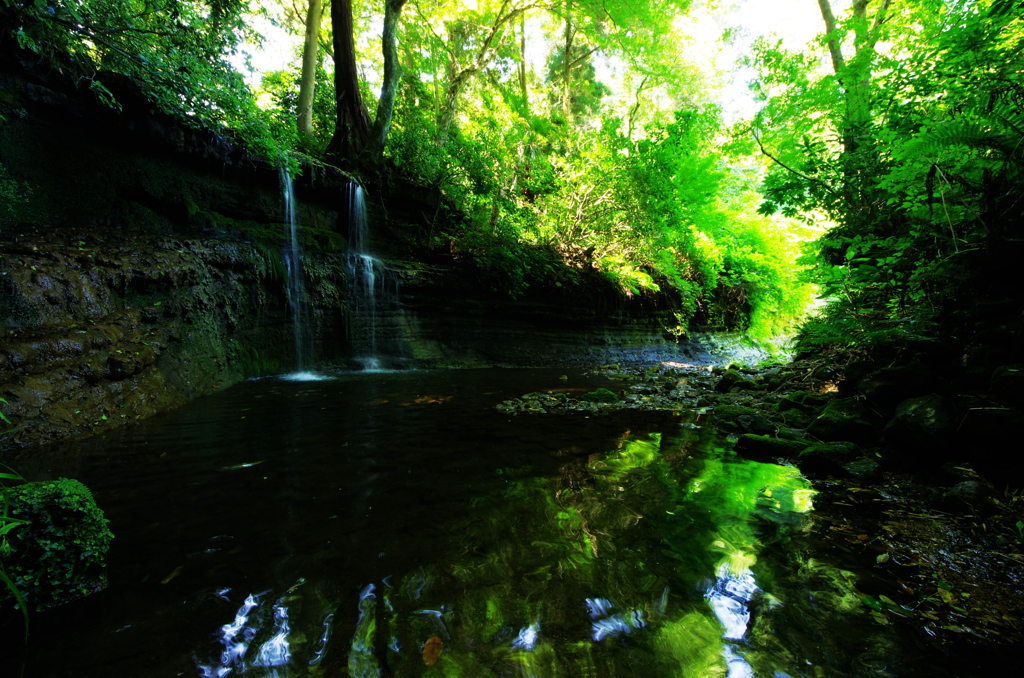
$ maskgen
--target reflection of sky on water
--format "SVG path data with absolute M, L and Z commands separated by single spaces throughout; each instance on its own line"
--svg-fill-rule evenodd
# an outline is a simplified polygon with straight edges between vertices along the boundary
M 618 613 L 601 620 L 594 622 L 592 626 L 593 630 L 592 637 L 595 642 L 599 642 L 608 637 L 614 637 L 631 634 L 633 631 L 645 627 L 646 623 L 640 610 L 632 610 L 627 613 Z
M 513 647 L 529 651 L 532 651 L 537 642 L 540 627 L 539 623 L 534 623 L 520 631 L 517 637 L 513 642 Z
M 361 592 L 359 596 L 359 613 L 349 655 L 348 667 L 351 678 L 378 678 L 381 674 L 378 661 L 374 651 L 374 635 L 376 627 L 375 615 L 376 605 L 375 584 L 369 584 Z
M 245 657 L 263 625 L 260 614 L 263 594 L 250 594 L 236 613 L 233 621 L 221 627 L 221 642 L 224 647 L 218 664 L 198 664 L 197 667 L 204 678 L 224 678 L 233 673 L 246 673 L 248 669 L 270 669 L 266 671 L 254 673 L 259 676 L 277 676 L 275 668 L 285 666 L 292 660 L 288 638 L 290 631 L 287 608 L 282 597 L 273 605 L 270 612 L 272 616 L 270 637 L 260 644 L 254 659 L 247 661 Z
M 726 630 L 722 637 L 727 640 L 742 640 L 746 634 L 750 618 L 749 605 L 755 593 L 759 591 L 752 572 L 748 569 L 744 569 L 738 575 L 732 572 L 728 563 L 722 563 L 718 569 L 716 582 L 706 594 L 716 616 Z
M 735 574 L 726 561 L 719 566 L 715 583 L 710 587 L 706 595 L 717 618 L 724 628 L 723 639 L 729 641 L 742 641 L 746 637 L 750 620 L 749 606 L 755 594 L 760 591 L 750 570 L 746 568 Z M 727 663 L 728 678 L 754 678 L 753 670 L 732 644 L 724 643 L 722 653 Z

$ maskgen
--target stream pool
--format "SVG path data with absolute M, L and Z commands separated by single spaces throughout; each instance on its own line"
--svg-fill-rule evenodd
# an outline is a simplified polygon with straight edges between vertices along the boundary
M 504 399 L 537 390 L 590 390 L 608 383 L 575 371 L 536 369 L 341 374 L 318 382 L 267 378 L 246 382 L 108 437 L 44 455 L 20 470 L 28 477 L 77 477 L 92 489 L 116 536 L 108 560 L 109 588 L 67 607 L 35 616 L 24 664 L 24 678 L 44 677 L 311 676 L 586 677 L 773 677 L 947 675 L 940 661 L 873 620 L 858 598 L 853 575 L 815 554 L 811 533 L 815 492 L 794 468 L 741 460 L 725 452 L 723 439 L 697 415 L 620 414 L 507 417 L 493 407 Z M 8 639 L 21 633 L 9 624 Z

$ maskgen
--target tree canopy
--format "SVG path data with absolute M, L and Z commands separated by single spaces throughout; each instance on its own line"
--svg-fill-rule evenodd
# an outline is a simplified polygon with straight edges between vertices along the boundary
M 784 49 L 782 41 L 762 37 L 745 59 L 757 74 L 750 87 L 759 104 L 753 118 L 726 125 L 717 99 L 724 82 L 686 32 L 689 0 L 558 0 L 332 0 L 69 0 L 0 0 L 0 19 L 7 43 L 69 68 L 113 107 L 119 96 L 107 73 L 123 73 L 143 83 L 154 105 L 191 123 L 229 132 L 261 153 L 281 160 L 302 152 L 363 172 L 386 173 L 439 188 L 461 217 L 433 225 L 415 245 L 472 254 L 512 294 L 522 294 L 533 281 L 572 285 L 574 276 L 602 271 L 631 296 L 671 291 L 678 299 L 676 334 L 695 319 L 705 326 L 742 328 L 764 338 L 787 330 L 804 312 L 815 284 L 832 303 L 802 334 L 806 345 L 868 345 L 876 339 L 926 337 L 985 284 L 977 272 L 1022 238 L 1019 229 L 1020 140 L 1024 137 L 1020 57 L 1024 40 L 1020 0 L 855 0 L 845 12 L 818 0 L 821 35 L 803 50 Z M 244 45 L 259 45 L 256 23 L 268 21 L 296 38 L 295 58 L 286 68 L 253 76 L 240 67 Z

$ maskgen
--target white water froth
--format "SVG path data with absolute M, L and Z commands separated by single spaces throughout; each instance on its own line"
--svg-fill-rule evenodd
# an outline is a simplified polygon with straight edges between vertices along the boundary
M 301 371 L 303 372 L 298 372 L 280 375 L 280 379 L 288 381 L 298 381 L 302 382 L 321 381 L 333 380 L 335 377 L 307 371 Z

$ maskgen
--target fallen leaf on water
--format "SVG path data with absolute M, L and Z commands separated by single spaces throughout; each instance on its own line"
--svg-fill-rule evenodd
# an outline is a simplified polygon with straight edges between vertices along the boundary
M 423 660 L 427 666 L 432 666 L 439 660 L 443 646 L 442 640 L 436 635 L 426 641 L 423 648 Z
M 183 566 L 179 566 L 167 576 L 161 580 L 160 584 L 167 584 L 175 578 L 182 572 Z

